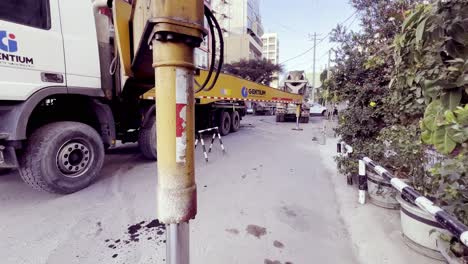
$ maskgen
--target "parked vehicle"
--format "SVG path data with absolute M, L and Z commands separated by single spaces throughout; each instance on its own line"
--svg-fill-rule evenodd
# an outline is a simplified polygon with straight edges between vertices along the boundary
M 262 102 L 254 102 L 253 104 L 252 102 L 253 114 L 256 115 L 272 115 L 274 114 L 276 105 L 274 103 Z
M 311 116 L 315 116 L 319 115 L 324 116 L 326 114 L 327 108 L 321 105 L 322 104 L 315 103 L 309 104 L 310 106 L 310 114 Z

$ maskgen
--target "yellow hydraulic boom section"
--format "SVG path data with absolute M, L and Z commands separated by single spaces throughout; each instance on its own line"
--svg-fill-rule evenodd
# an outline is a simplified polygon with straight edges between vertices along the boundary
M 288 93 L 274 88 L 243 79 L 242 78 L 227 74 L 220 74 L 218 81 L 210 91 L 201 91 L 195 94 L 195 98 L 199 99 L 200 104 L 208 104 L 213 102 L 222 100 L 237 101 L 271 102 L 280 103 L 285 103 L 302 104 L 303 100 L 303 96 L 299 94 Z M 203 83 L 209 72 L 201 69 L 200 75 L 195 77 L 196 83 Z M 156 96 L 154 88 L 143 95 L 144 99 L 152 99 Z M 198 85 L 193 85 L 196 90 Z
M 149 48 L 145 46 L 148 42 L 149 35 L 145 36 L 145 28 L 152 24 L 147 21 L 156 21 L 152 15 L 156 9 L 154 4 L 148 4 L 158 2 L 155 0 L 150 0 L 146 1 L 140 0 L 133 1 L 132 5 L 122 0 L 114 0 L 114 15 L 116 38 L 116 43 L 125 78 L 131 77 L 136 78 L 154 78 L 154 73 L 151 66 L 152 52 L 148 53 Z M 207 104 L 222 100 L 284 103 L 303 104 L 303 95 L 291 93 L 260 84 L 227 74 L 220 74 L 219 78 L 214 87 L 209 91 L 201 91 L 195 94 L 195 98 L 199 100 L 200 104 Z M 201 84 L 207 77 L 209 71 L 201 70 L 199 75 L 195 77 L 196 83 Z M 152 89 L 144 94 L 142 98 L 154 100 L 156 92 Z M 132 38 L 134 45 L 134 50 L 132 54 L 130 45 Z M 199 86 L 195 84 L 193 89 L 198 90 Z M 130 25 L 133 25 L 132 30 L 130 30 Z M 132 55 L 134 56 L 132 63 Z

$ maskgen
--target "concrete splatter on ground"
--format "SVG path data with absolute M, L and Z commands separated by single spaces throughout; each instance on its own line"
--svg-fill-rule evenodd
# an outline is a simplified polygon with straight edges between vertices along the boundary
M 115 250 L 124 250 L 133 244 L 138 243 L 141 239 L 145 239 L 153 243 L 157 246 L 166 243 L 165 236 L 164 236 L 166 228 L 164 224 L 160 223 L 157 219 L 150 221 L 142 221 L 138 223 L 128 226 L 125 239 L 107 239 L 104 241 L 107 245 L 108 248 Z M 118 255 L 117 253 L 112 255 L 112 258 L 116 258 Z
M 240 233 L 238 229 L 232 228 L 230 229 L 225 229 L 225 231 L 231 234 L 238 235 Z
M 264 264 L 283 264 L 281 262 L 277 260 L 273 261 L 268 259 L 265 259 L 264 262 Z
M 101 222 L 97 222 L 98 229 L 97 230 L 95 234 L 95 236 L 97 236 L 103 231 L 102 224 Z
M 279 241 L 275 240 L 273 243 L 274 247 L 279 248 L 284 248 L 284 244 Z
M 256 225 L 248 225 L 246 229 L 247 233 L 256 237 L 259 239 L 261 238 L 259 237 L 266 235 L 266 228 Z
M 268 259 L 265 259 L 264 262 L 264 264 L 281 264 L 283 263 L 277 260 L 273 261 Z M 285 261 L 287 262 L 284 262 L 284 264 L 293 264 L 293 263 L 289 261 Z
M 283 206 L 282 209 L 287 216 L 290 217 L 296 217 L 297 215 L 294 211 L 285 206 Z

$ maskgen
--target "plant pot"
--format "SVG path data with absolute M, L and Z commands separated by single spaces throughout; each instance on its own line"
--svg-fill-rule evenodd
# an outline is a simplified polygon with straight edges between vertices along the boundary
M 463 259 L 455 256 L 452 252 L 450 248 L 450 243 L 440 238 L 439 237 L 436 241 L 437 247 L 439 251 L 447 262 L 449 264 L 466 264 L 468 259 L 466 260 Z
M 367 177 L 367 184 L 369 197 L 369 201 L 373 204 L 383 208 L 392 209 L 399 209 L 400 205 L 396 198 L 398 191 L 392 187 L 392 186 L 389 182 L 384 180 L 384 178 L 377 174 L 368 170 L 366 173 Z
M 413 250 L 425 256 L 439 260 L 444 260 L 444 258 L 437 248 L 437 240 L 441 232 L 442 233 L 447 233 L 447 231 L 435 220 L 433 216 L 414 205 L 406 201 L 398 194 L 397 199 L 401 206 L 400 211 L 402 229 L 404 242 Z

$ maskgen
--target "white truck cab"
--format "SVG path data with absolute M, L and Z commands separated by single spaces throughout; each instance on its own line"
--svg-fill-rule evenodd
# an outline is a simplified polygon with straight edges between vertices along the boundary
M 112 94 L 105 89 L 112 89 L 119 80 L 109 74 L 109 67 L 113 58 L 109 28 L 110 20 L 98 12 L 98 3 L 105 8 L 105 4 L 83 0 L 1 0 L 0 8 L 0 168 L 18 168 L 22 178 L 34 188 L 59 193 L 70 193 L 86 187 L 98 174 L 102 166 L 105 148 L 113 144 L 116 137 L 114 119 L 114 114 L 111 110 Z M 100 27 L 102 32 L 98 35 Z
M 101 87 L 101 78 L 97 36 L 94 16 L 91 2 L 85 1 L 67 0 L 63 1 L 55 0 L 7 0 L 0 3 L 0 60 L 0 100 L 25 101 L 39 90 L 50 87 L 65 88 L 67 93 L 73 88 L 80 88 L 81 92 L 98 95 L 102 92 Z

